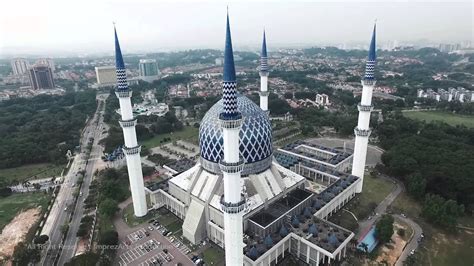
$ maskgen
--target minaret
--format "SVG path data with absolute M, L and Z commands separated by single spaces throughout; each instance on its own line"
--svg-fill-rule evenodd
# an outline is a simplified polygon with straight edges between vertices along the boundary
M 374 74 L 374 70 L 376 62 L 376 26 L 374 25 L 373 33 L 371 43 L 370 45 L 368 58 L 366 64 L 365 75 L 361 82 L 363 86 L 361 101 L 358 105 L 359 115 L 357 128 L 354 129 L 355 137 L 354 155 L 353 158 L 352 174 L 360 178 L 361 180 L 356 189 L 357 194 L 358 193 L 362 192 L 364 173 L 366 160 L 368 141 L 371 131 L 369 127 L 370 117 L 373 107 L 371 102 L 373 90 L 376 82 Z
M 126 71 L 116 31 L 114 27 L 115 37 L 115 47 L 116 67 L 117 85 L 115 93 L 119 99 L 121 115 L 121 119 L 119 122 L 123 130 L 124 140 L 125 144 L 123 150 L 126 156 L 129 179 L 135 217 L 141 217 L 147 215 L 147 208 L 141 163 L 140 152 L 142 146 L 138 145 L 135 128 L 137 120 L 133 117 L 131 100 L 132 92 L 128 87 L 128 83 L 126 75 Z
M 261 84 L 260 93 L 260 108 L 264 111 L 268 113 L 268 77 L 269 73 L 268 68 L 268 62 L 266 44 L 266 39 L 265 30 L 263 33 L 263 39 L 260 63 L 261 61 L 260 68 L 260 73 L 259 71 Z
M 245 200 L 242 194 L 241 174 L 244 164 L 243 160 L 240 156 L 239 147 L 239 133 L 243 121 L 241 113 L 238 110 L 237 103 L 236 78 L 228 13 L 227 15 L 226 36 L 224 58 L 223 83 L 223 112 L 219 114 L 219 119 L 223 132 L 223 157 L 220 162 L 220 168 L 223 173 L 224 189 L 224 194 L 221 199 L 221 205 L 224 215 L 225 249 L 225 257 L 226 265 L 243 265 L 243 213 L 245 205 Z

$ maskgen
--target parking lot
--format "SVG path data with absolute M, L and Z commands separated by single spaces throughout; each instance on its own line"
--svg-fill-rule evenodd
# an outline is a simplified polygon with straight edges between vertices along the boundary
M 134 231 L 126 235 L 121 237 L 120 242 L 124 248 L 119 250 L 117 254 L 117 263 L 122 266 L 129 265 L 140 265 L 144 266 L 153 265 L 173 265 L 180 263 L 183 265 L 194 265 L 187 255 L 191 252 L 190 249 L 179 240 L 172 236 L 170 231 L 160 225 L 157 221 L 155 224 L 149 223 L 143 224 Z

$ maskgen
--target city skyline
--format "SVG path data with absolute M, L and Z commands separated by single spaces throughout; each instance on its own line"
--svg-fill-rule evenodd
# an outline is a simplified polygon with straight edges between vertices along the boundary
M 0 17 L 0 25 L 11 25 L 0 29 L 0 54 L 11 56 L 30 54 L 62 55 L 88 53 L 112 53 L 108 41 L 113 20 L 119 27 L 126 48 L 125 53 L 179 50 L 205 48 L 222 49 L 221 30 L 222 11 L 226 8 L 227 3 L 207 2 L 192 3 L 186 1 L 153 3 L 149 1 L 134 3 L 122 0 L 120 6 L 108 1 L 101 1 L 92 5 L 63 3 L 55 1 L 47 1 L 41 5 L 35 2 L 25 1 L 8 3 Z M 364 37 L 370 34 L 371 26 L 376 18 L 383 32 L 379 37 L 381 43 L 397 40 L 401 43 L 427 42 L 440 43 L 450 43 L 472 41 L 472 2 L 445 3 L 441 2 L 390 2 L 356 3 L 352 1 L 330 3 L 326 2 L 301 2 L 288 4 L 277 1 L 252 3 L 244 2 L 229 2 L 229 11 L 235 20 L 236 50 L 258 49 L 263 28 L 267 30 L 267 37 L 274 47 L 366 43 Z M 12 12 L 26 3 L 34 7 L 20 12 Z

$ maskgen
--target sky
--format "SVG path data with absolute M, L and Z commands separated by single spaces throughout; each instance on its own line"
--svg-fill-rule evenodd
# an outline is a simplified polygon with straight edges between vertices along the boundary
M 381 1 L 363 2 L 347 0 L 343 1 L 253 1 L 249 0 L 233 1 L 206 1 L 178 0 L 172 1 L 144 0 L 4 0 L 0 12 L 0 55 L 12 55 L 26 53 L 42 53 L 48 55 L 72 53 L 80 54 L 113 53 L 113 21 L 116 25 L 122 48 L 125 53 L 207 48 L 224 49 L 226 5 L 229 9 L 233 41 L 235 50 L 253 49 L 260 45 L 262 37 L 262 29 L 266 28 L 268 48 L 296 45 L 310 46 L 332 44 L 368 43 L 374 22 L 377 19 L 377 38 L 380 43 L 391 41 L 407 43 L 421 40 L 442 43 L 454 43 L 464 41 L 473 41 L 474 10 L 473 1 L 456 2 L 452 1 Z

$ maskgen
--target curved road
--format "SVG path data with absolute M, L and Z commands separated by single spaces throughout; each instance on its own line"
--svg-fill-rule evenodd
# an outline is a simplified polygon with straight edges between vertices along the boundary
M 401 220 L 409 225 L 413 230 L 413 235 L 411 239 L 407 244 L 402 252 L 395 265 L 398 266 L 402 266 L 404 261 L 405 261 L 410 254 L 411 250 L 416 250 L 418 247 L 418 238 L 419 240 L 423 231 L 422 229 L 417 223 L 410 219 L 397 214 L 392 215 Z

